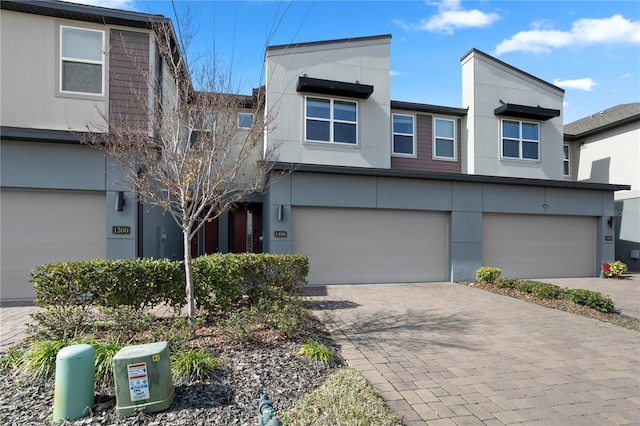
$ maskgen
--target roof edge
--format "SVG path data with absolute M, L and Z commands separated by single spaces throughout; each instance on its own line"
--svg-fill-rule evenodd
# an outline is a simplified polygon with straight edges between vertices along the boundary
M 509 64 L 494 57 L 476 48 L 473 48 L 466 53 L 466 54 L 462 56 L 460 60 L 461 62 L 469 56 L 474 53 L 499 64 L 511 70 L 519 73 L 562 93 L 565 93 L 565 90 L 546 81 Z
M 462 182 L 528 186 L 563 188 L 571 189 L 612 191 L 629 190 L 631 185 L 610 184 L 587 182 L 566 181 L 494 176 L 419 172 L 400 171 L 388 169 L 351 167 L 345 166 L 334 166 L 311 164 L 302 164 L 275 162 L 272 170 L 282 171 L 316 173 L 337 174 L 360 176 L 383 177 Z
M 291 48 L 314 46 L 327 45 L 331 44 L 344 43 L 364 41 L 376 40 L 381 39 L 391 39 L 393 35 L 389 34 L 385 34 L 381 35 L 345 38 L 339 39 L 305 42 L 285 44 L 279 45 L 267 46 L 266 51 L 281 50 Z

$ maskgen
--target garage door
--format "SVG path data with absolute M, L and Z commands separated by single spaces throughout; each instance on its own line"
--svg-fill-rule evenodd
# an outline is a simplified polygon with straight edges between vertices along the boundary
M 292 212 L 292 252 L 308 255 L 310 264 L 309 284 L 374 283 L 395 282 L 444 281 L 448 279 L 448 217 L 445 213 L 416 211 L 323 208 L 293 207 Z
M 1 260 L 2 300 L 34 298 L 32 284 L 28 282 L 30 271 L 36 266 L 52 262 L 101 258 L 106 257 L 106 204 L 104 192 L 2 189 L 0 193 L 1 219 Z
M 527 215 L 485 214 L 483 220 L 483 265 L 501 267 L 503 277 L 516 278 L 542 278 L 594 276 L 596 267 L 596 218 L 589 217 Z

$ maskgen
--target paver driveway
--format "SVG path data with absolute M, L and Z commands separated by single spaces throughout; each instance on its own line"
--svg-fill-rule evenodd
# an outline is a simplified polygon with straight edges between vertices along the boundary
M 313 287 L 308 291 L 314 311 L 327 325 L 351 365 L 364 374 L 376 387 L 392 409 L 409 425 L 427 424 L 431 425 L 502 424 L 581 425 L 640 424 L 640 333 L 590 319 L 451 283 L 428 283 Z

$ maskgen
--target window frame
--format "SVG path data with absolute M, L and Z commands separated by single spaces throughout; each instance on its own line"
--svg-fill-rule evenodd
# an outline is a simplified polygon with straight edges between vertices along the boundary
M 417 149 L 416 126 L 416 116 L 412 114 L 392 113 L 391 128 L 391 152 L 393 157 L 416 158 L 417 156 Z M 410 136 L 412 140 L 412 153 L 395 152 L 395 136 Z M 401 117 L 410 117 L 412 122 L 412 133 L 395 132 L 394 127 L 394 119 L 396 116 Z
M 336 145 L 344 147 L 359 147 L 359 131 L 358 127 L 359 117 L 359 103 L 353 100 L 338 98 L 334 98 L 318 96 L 310 96 L 308 95 L 304 97 L 303 108 L 304 121 L 303 124 L 304 142 L 308 143 L 327 144 Z M 329 140 L 308 139 L 308 120 L 329 123 Z M 315 99 L 325 101 L 329 101 L 329 118 L 307 116 L 307 107 L 309 99 Z M 341 123 L 355 126 L 355 143 L 335 141 L 335 125 Z M 335 119 L 335 102 L 351 104 L 355 105 L 355 121 Z
M 58 52 L 58 92 L 62 95 L 100 97 L 104 97 L 106 88 L 105 82 L 106 64 L 106 31 L 97 29 L 79 27 L 63 24 L 58 25 L 58 43 L 59 47 Z M 65 29 L 69 29 L 77 31 L 82 31 L 100 33 L 101 37 L 101 61 L 86 59 L 74 57 L 67 57 L 63 56 L 64 47 L 63 34 Z M 64 63 L 74 63 L 96 65 L 100 65 L 101 69 L 100 78 L 100 93 L 82 91 L 64 90 Z
M 571 178 L 571 146 L 568 144 L 563 144 L 563 176 L 567 178 Z M 567 172 L 566 174 L 565 172 L 565 167 Z
M 439 117 L 433 117 L 432 124 L 432 159 L 442 161 L 457 161 L 457 120 L 455 119 Z M 439 139 L 450 140 L 452 144 L 453 148 L 453 157 L 441 156 L 437 155 L 437 140 Z M 437 128 L 436 123 L 438 120 L 443 121 L 447 121 L 452 122 L 453 126 L 453 137 L 449 137 L 441 136 L 437 135 L 436 130 Z
M 540 122 L 509 119 L 502 119 L 500 122 L 500 158 L 504 160 L 509 160 L 533 162 L 540 162 L 541 154 L 541 131 L 540 133 L 541 127 Z M 504 144 L 505 140 L 518 141 L 518 157 L 504 156 Z M 523 158 L 523 142 L 531 143 L 535 142 L 537 145 L 537 154 L 536 158 Z M 538 139 L 536 140 L 523 138 L 523 124 L 532 124 L 536 126 Z M 518 138 L 504 136 L 504 125 L 506 122 L 517 123 L 519 131 Z
M 238 115 L 238 128 L 243 129 L 250 129 L 253 127 L 254 115 L 253 113 L 241 112 L 239 112 Z M 245 116 L 247 115 L 251 117 L 251 123 L 248 127 L 246 126 L 242 126 L 241 120 L 240 118 L 241 116 Z

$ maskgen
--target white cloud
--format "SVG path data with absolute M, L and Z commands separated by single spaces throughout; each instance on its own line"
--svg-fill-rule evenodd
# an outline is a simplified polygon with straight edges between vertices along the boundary
M 622 75 L 621 78 L 625 79 L 628 78 L 634 77 L 634 74 L 632 73 L 626 73 Z
M 488 26 L 500 18 L 498 14 L 494 13 L 487 13 L 477 9 L 469 10 L 463 10 L 459 0 L 443 0 L 438 2 L 426 2 L 430 5 L 437 5 L 439 10 L 438 14 L 422 20 L 417 24 L 407 24 L 396 21 L 395 23 L 406 29 L 424 30 L 432 32 L 439 32 L 449 35 L 453 34 L 455 30 L 466 28 L 479 28 Z
M 134 3 L 134 0 L 66 0 L 74 3 L 78 3 L 87 5 L 96 6 L 115 9 L 128 10 L 136 10 Z
M 595 86 L 599 84 L 589 77 L 587 78 L 578 79 L 570 80 L 566 80 L 554 79 L 553 84 L 559 87 L 564 88 L 580 90 L 587 91 L 592 91 Z
M 390 70 L 390 75 L 391 77 L 396 76 L 400 76 L 405 74 L 404 72 L 394 71 L 395 70 Z
M 542 26 L 539 20 L 532 23 L 532 30 L 522 31 L 500 43 L 495 50 L 496 55 L 514 51 L 534 53 L 548 53 L 552 50 L 574 45 L 582 45 L 628 43 L 632 44 L 640 43 L 640 21 L 632 21 L 623 17 L 622 15 L 616 14 L 609 18 L 595 19 L 581 19 L 574 22 L 570 31 L 555 30 L 548 28 L 546 21 Z

